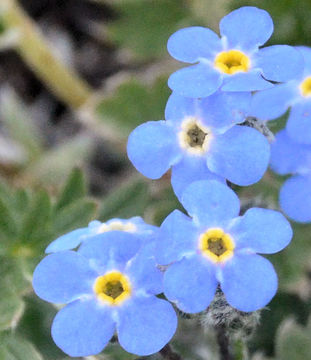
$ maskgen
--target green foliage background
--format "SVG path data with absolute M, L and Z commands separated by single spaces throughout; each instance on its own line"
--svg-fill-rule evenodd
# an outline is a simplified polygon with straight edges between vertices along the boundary
M 168 75 L 180 66 L 166 53 L 166 42 L 171 33 L 182 27 L 193 25 L 207 26 L 216 30 L 219 19 L 232 9 L 245 5 L 254 5 L 265 9 L 273 16 L 276 31 L 268 44 L 311 45 L 310 0 L 262 0 L 258 1 L 222 0 L 97 0 L 112 9 L 116 17 L 101 25 L 106 41 L 124 56 L 127 70 L 106 80 L 110 85 L 95 91 L 85 109 L 74 111 L 77 117 L 86 112 L 91 123 L 86 122 L 87 131 L 51 148 L 47 148 L 42 139 L 39 130 L 23 100 L 10 90 L 6 91 L 4 100 L 0 102 L 1 128 L 19 150 L 0 166 L 0 360 L 55 360 L 68 359 L 54 344 L 50 336 L 50 326 L 57 309 L 53 306 L 42 301 L 33 294 L 31 280 L 33 269 L 43 256 L 45 247 L 58 236 L 79 227 L 86 226 L 91 219 L 107 220 L 113 217 L 128 217 L 140 215 L 148 222 L 158 225 L 173 209 L 181 207 L 171 189 L 168 174 L 158 181 L 151 181 L 136 173 L 127 160 L 125 150 L 126 138 L 132 129 L 144 121 L 163 119 L 165 104 L 170 93 L 166 83 Z M 311 301 L 311 226 L 293 224 L 295 235 L 292 243 L 284 252 L 270 257 L 279 274 L 279 292 L 267 309 L 263 310 L 261 322 L 254 336 L 249 342 L 248 359 L 305 360 L 311 357 L 311 327 L 310 323 Z M 181 319 L 179 331 L 172 342 L 185 359 L 220 359 L 212 332 L 204 332 L 197 319 Z M 89 186 L 90 172 L 88 166 L 90 159 L 96 150 L 93 143 L 107 141 L 108 155 L 117 158 L 125 169 L 123 174 L 104 195 L 91 192 Z M 284 179 L 269 171 L 261 182 L 250 187 L 235 189 L 245 203 L 255 197 L 263 207 L 278 208 L 278 191 Z M 134 359 L 114 343 L 95 359 Z M 271 130 L 276 131 L 284 125 L 284 118 L 271 123 Z M 0 23 L 0 49 L 3 40 L 9 30 Z M 109 134 L 118 141 L 109 143 Z

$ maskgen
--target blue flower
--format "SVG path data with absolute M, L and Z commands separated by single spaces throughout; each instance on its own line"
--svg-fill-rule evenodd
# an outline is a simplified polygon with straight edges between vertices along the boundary
M 271 151 L 271 168 L 277 173 L 281 175 L 292 174 L 296 175 L 285 181 L 280 190 L 280 194 L 279 199 L 281 208 L 289 217 L 298 222 L 311 222 L 311 145 L 300 144 L 292 140 L 289 136 L 286 130 L 281 130 L 276 136 L 275 142 L 272 144 Z
M 247 312 L 256 310 L 265 306 L 275 294 L 277 289 L 277 276 L 271 263 L 256 253 L 269 254 L 278 252 L 288 245 L 292 236 L 291 226 L 282 214 L 276 211 L 257 208 L 249 209 L 243 216 L 239 217 L 240 204 L 237 195 L 225 185 L 216 181 L 199 181 L 191 184 L 185 191 L 182 198 L 182 204 L 192 218 L 185 215 L 176 209 L 164 221 L 160 229 L 159 236 L 156 246 L 156 260 L 163 265 L 170 264 L 164 275 L 164 293 L 169 300 L 175 303 L 178 308 L 189 313 L 194 313 L 206 310 L 214 296 L 217 287 L 219 283 L 229 304 L 239 310 Z
M 52 253 L 60 251 L 75 249 L 77 247 L 84 241 L 98 234 L 103 233 L 109 231 L 124 231 L 135 234 L 138 237 L 143 239 L 146 238 L 150 239 L 154 233 L 157 229 L 157 227 L 147 224 L 144 221 L 141 217 L 133 217 L 129 219 L 121 219 L 115 218 L 108 221 L 104 223 L 96 220 L 89 223 L 88 227 L 82 228 L 77 229 L 70 232 L 61 236 L 52 242 L 46 249 L 46 253 Z
M 270 81 L 281 82 L 288 81 L 298 76 L 302 70 L 303 62 L 300 54 L 292 47 L 285 45 L 275 45 L 259 49 L 270 37 L 273 31 L 273 23 L 271 17 L 266 11 L 253 7 L 242 7 L 226 15 L 220 22 L 220 30 L 221 38 L 208 28 L 198 27 L 191 27 L 179 30 L 168 39 L 168 50 L 171 56 L 180 61 L 193 64 L 192 66 L 181 69 L 171 75 L 168 82 L 170 88 L 184 96 L 191 97 L 206 97 L 213 93 L 219 88 L 224 91 L 251 91 L 268 89 L 274 86 Z
M 120 345 L 127 351 L 142 356 L 157 352 L 169 342 L 175 332 L 177 325 L 177 317 L 175 311 L 170 303 L 154 296 L 162 292 L 163 275 L 157 267 L 154 259 L 143 248 L 139 253 L 140 245 L 140 240 L 133 235 L 125 232 L 114 231 L 105 233 L 95 236 L 91 241 L 82 243 L 78 251 L 64 251 L 48 255 L 39 264 L 35 270 L 33 278 L 33 286 L 37 295 L 48 302 L 68 304 L 57 313 L 52 326 L 52 336 L 57 346 L 67 354 L 73 357 L 95 355 L 102 351 L 116 331 Z
M 290 115 L 289 116 L 286 127 L 288 135 L 296 142 L 304 144 L 311 144 L 311 49 L 306 47 L 297 47 L 298 50 L 302 55 L 304 59 L 304 66 L 303 73 L 299 76 L 285 84 L 276 85 L 274 88 L 257 93 L 253 96 L 251 108 L 252 115 L 265 120 L 269 120 L 274 119 L 284 114 L 287 109 L 291 107 Z
M 179 198 L 184 188 L 195 180 L 202 180 L 213 179 L 221 181 L 227 179 L 233 183 L 240 185 L 249 185 L 258 181 L 263 175 L 268 165 L 270 153 L 269 145 L 265 137 L 257 131 L 249 127 L 234 125 L 244 121 L 248 111 L 251 93 L 230 93 L 218 92 L 208 97 L 199 99 L 185 98 L 173 92 L 167 103 L 165 114 L 167 121 L 151 121 L 138 126 L 129 136 L 127 149 L 129 158 L 138 171 L 147 177 L 154 179 L 161 177 L 172 166 L 172 187 Z

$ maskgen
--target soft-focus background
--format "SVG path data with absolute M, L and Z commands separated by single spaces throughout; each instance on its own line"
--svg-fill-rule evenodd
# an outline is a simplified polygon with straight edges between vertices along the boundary
M 255 1 L 221 0 L 0 0 L 0 345 L 0 360 L 57 360 L 68 359 L 54 344 L 50 336 L 50 326 L 57 309 L 37 298 L 31 290 L 31 274 L 49 242 L 58 236 L 77 227 L 85 226 L 92 219 L 107 220 L 112 217 L 129 217 L 141 214 L 147 222 L 159 225 L 166 215 L 180 205 L 170 189 L 169 174 L 157 181 L 150 181 L 136 172 L 126 158 L 126 139 L 131 130 L 143 121 L 163 119 L 165 104 L 170 93 L 166 84 L 168 75 L 181 65 L 169 58 L 166 49 L 167 38 L 177 29 L 192 25 L 207 26 L 217 31 L 219 19 L 231 10 L 243 5 L 254 5 L 269 11 L 274 20 L 275 30 L 269 44 L 311 45 L 311 0 L 261 0 Z M 307 322 L 311 312 L 311 225 L 294 225 L 295 233 L 294 240 L 287 250 L 270 258 L 279 273 L 279 293 L 263 312 L 260 325 L 248 344 L 250 359 L 306 360 L 311 358 L 311 324 Z M 219 359 L 213 331 L 203 331 L 198 319 L 182 319 L 173 344 L 185 359 Z M 243 189 L 236 188 L 245 205 L 254 200 L 258 206 L 277 208 L 278 190 L 283 180 L 269 171 L 260 183 Z M 112 343 L 102 355 L 88 359 L 135 359 Z M 283 126 L 284 118 L 270 123 L 270 129 L 274 132 Z M 236 358 L 245 359 L 246 355 L 240 355 Z

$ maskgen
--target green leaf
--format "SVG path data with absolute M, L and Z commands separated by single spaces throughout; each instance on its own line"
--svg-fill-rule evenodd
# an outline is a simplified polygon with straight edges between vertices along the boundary
M 125 137 L 137 126 L 145 121 L 154 120 L 160 120 L 164 118 L 164 109 L 170 92 L 167 86 L 167 77 L 165 76 L 157 79 L 151 86 L 147 86 L 133 78 L 125 82 L 119 86 L 114 94 L 110 97 L 100 101 L 97 107 L 97 113 L 104 121 L 108 121 Z
M 122 185 L 116 190 L 110 193 L 103 201 L 100 206 L 99 211 L 99 220 L 104 221 L 108 220 L 115 217 L 128 218 L 134 216 L 143 215 L 145 209 L 150 199 L 148 192 L 148 184 L 144 181 L 140 179 L 134 179 L 127 183 Z
M 142 59 L 146 58 L 163 56 L 166 52 L 166 43 L 170 35 L 180 27 L 185 24 L 190 12 L 186 1 L 182 0 L 139 0 L 115 5 L 115 9 L 119 12 L 119 17 L 115 21 L 108 25 L 108 35 L 116 44 L 127 48 L 138 58 Z M 194 21 L 190 19 L 186 22 L 190 25 Z
M 81 199 L 76 201 L 56 212 L 55 216 L 53 229 L 56 237 L 60 235 L 80 227 L 88 226 L 87 225 L 94 216 L 96 209 L 96 203 L 91 200 Z
M 31 343 L 19 336 L 13 333 L 8 334 L 1 334 L 0 337 L 1 346 L 0 351 L 0 359 L 3 360 L 43 360 L 43 358 L 40 354 Z
M 0 234 L 4 234 L 7 238 L 14 237 L 17 232 L 17 225 L 14 218 L 13 214 L 11 210 L 3 200 L 0 196 Z
M 300 326 L 292 319 L 286 319 L 280 326 L 277 333 L 276 342 L 276 351 L 277 359 L 282 360 L 305 360 L 310 358 L 311 350 L 311 323 L 309 320 L 309 325 L 304 328 Z
M 86 194 L 86 186 L 84 176 L 82 172 L 79 168 L 74 168 L 69 176 L 67 181 L 63 189 L 55 206 L 55 211 L 57 211 L 77 200 L 85 196 Z

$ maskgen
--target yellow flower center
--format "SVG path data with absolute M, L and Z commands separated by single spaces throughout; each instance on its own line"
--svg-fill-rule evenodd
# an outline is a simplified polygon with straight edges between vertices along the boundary
M 305 78 L 300 85 L 300 90 L 303 96 L 306 97 L 310 97 L 311 95 L 311 76 L 310 76 L 306 78 Z
M 97 232 L 98 234 L 110 231 L 117 231 L 134 232 L 137 230 L 136 225 L 130 222 L 126 223 L 123 223 L 119 221 L 114 221 L 108 224 L 104 223 L 99 227 L 99 228 Z
M 193 154 L 199 155 L 204 153 L 208 150 L 210 142 L 212 136 L 210 130 L 203 125 L 194 117 L 186 117 L 182 123 L 181 128 L 182 128 L 179 134 L 179 142 L 181 147 L 185 149 L 189 152 Z
M 98 298 L 103 301 L 111 305 L 119 305 L 131 295 L 131 286 L 129 280 L 125 275 L 120 272 L 116 271 L 111 271 L 102 276 L 97 277 L 94 284 L 93 289 Z
M 199 236 L 199 248 L 204 256 L 216 263 L 217 262 L 223 262 L 227 260 L 233 256 L 233 252 L 235 245 L 233 240 L 230 235 L 225 233 L 222 229 L 218 228 L 211 228 Z
M 214 62 L 214 66 L 219 70 L 224 73 L 232 75 L 233 74 L 237 72 L 246 72 L 249 70 L 250 66 L 250 61 L 249 57 L 242 52 L 238 50 L 230 50 L 228 51 L 220 52 L 216 57 Z

